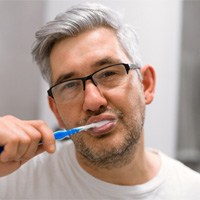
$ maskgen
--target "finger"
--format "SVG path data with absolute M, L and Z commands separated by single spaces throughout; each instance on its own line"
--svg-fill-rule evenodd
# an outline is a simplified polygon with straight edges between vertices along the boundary
M 55 140 L 53 132 L 47 125 L 45 122 L 38 120 L 31 120 L 33 121 L 28 121 L 28 123 L 35 127 L 41 134 L 41 138 L 43 145 L 42 145 L 45 151 L 50 152 L 48 153 L 52 153 L 54 152 L 56 148 L 55 144 Z
M 5 145 L 4 150 L 1 154 L 1 161 L 4 162 L 12 161 L 16 161 L 20 160 L 20 159 L 24 154 L 27 150 L 28 149 L 28 145 L 23 143 L 20 143 L 17 139 L 15 143 L 15 141 L 9 142 L 9 143 Z
M 35 156 L 36 152 L 38 148 L 39 141 L 41 140 L 42 136 L 42 134 L 36 129 L 32 126 L 28 125 L 26 124 L 28 123 L 24 123 L 23 127 L 22 127 L 24 131 L 29 136 L 30 140 L 30 142 L 26 150 L 22 156 L 20 156 L 24 159 L 28 159 L 27 160 Z
M 6 154 L 4 154 L 7 158 L 7 160 L 12 161 L 17 161 L 25 154 L 31 143 L 31 140 L 29 136 L 22 130 L 16 130 L 16 132 L 14 132 L 14 130 L 11 131 L 14 133 L 16 133 L 12 136 L 12 139 L 5 145 L 4 152 L 2 152 Z
M 14 117 L 10 116 L 6 116 L 4 121 L 1 120 L 1 131 L 3 130 L 4 135 L 8 136 L 7 137 L 7 141 L 5 141 L 4 153 L 2 154 L 2 158 L 4 162 L 7 161 L 17 161 L 21 159 L 24 155 L 28 157 L 29 158 L 33 157 L 38 147 L 38 143 L 41 138 L 41 134 L 36 129 L 25 122 Z M 25 154 L 27 153 L 28 155 Z
M 40 145 L 37 149 L 37 150 L 34 155 L 33 157 L 22 157 L 20 160 L 21 165 L 22 165 L 28 161 L 32 158 L 40 154 L 45 152 L 44 148 L 41 146 Z
M 21 131 L 16 131 L 16 126 L 8 120 L 4 121 L 3 121 L 1 117 L 0 131 L 1 130 L 0 134 L 4 136 L 5 137 L 1 137 L 1 145 L 5 146 L 4 147 L 4 151 L 1 154 L 1 160 L 5 162 L 8 161 L 12 160 L 16 158 L 20 141 L 19 138 L 19 132 Z
M 0 161 L 2 162 L 6 162 L 11 161 L 16 158 L 16 156 L 18 148 L 18 143 L 15 143 L 11 142 L 13 143 L 8 143 L 8 144 L 4 146 L 4 150 L 0 155 Z

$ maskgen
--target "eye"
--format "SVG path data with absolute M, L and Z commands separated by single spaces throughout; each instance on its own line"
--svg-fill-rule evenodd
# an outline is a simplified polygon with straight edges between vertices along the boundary
M 60 85 L 60 91 L 64 91 L 64 90 L 68 91 L 75 90 L 78 88 L 80 88 L 81 82 L 80 80 L 73 80 L 71 81 L 67 81 L 61 84 Z
M 115 71 L 107 71 L 103 73 L 102 76 L 102 77 L 106 77 L 113 76 L 117 74 Z
M 69 87 L 69 89 L 72 88 L 76 87 L 78 84 L 78 82 L 76 81 L 68 81 L 70 82 L 66 82 L 63 84 L 63 88 L 64 87 L 68 89 Z
M 112 80 L 114 77 L 114 79 L 118 77 L 120 75 L 119 70 L 110 69 L 106 69 L 106 70 L 101 71 L 101 73 L 99 73 L 97 78 L 100 79 Z

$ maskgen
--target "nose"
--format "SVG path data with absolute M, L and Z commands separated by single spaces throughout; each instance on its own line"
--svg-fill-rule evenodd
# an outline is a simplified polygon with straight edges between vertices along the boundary
M 93 84 L 91 80 L 88 80 L 86 84 L 85 90 L 84 92 L 84 96 L 83 109 L 85 112 L 88 111 L 93 111 L 91 112 L 98 111 L 100 108 L 105 107 L 106 107 L 108 103 L 107 100 L 103 94 L 98 87 Z

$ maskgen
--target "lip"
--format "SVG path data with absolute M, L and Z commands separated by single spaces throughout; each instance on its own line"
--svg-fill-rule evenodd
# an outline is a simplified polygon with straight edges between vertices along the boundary
M 89 124 L 98 122 L 107 120 L 110 121 L 117 121 L 117 120 L 116 116 L 115 116 L 111 114 L 101 114 L 103 115 L 94 116 L 90 118 L 89 119 L 86 124 L 87 126 Z
M 93 117 L 88 120 L 87 124 L 103 121 L 108 120 L 106 121 L 110 121 L 104 125 L 100 127 L 94 128 L 89 129 L 88 131 L 91 135 L 95 136 L 99 136 L 107 134 L 114 128 L 117 122 L 117 120 L 115 116 L 109 115 L 102 115 L 104 116 Z
M 115 126 L 117 122 L 116 119 L 115 121 L 111 121 L 104 125 L 100 127 L 96 128 L 89 129 L 88 131 L 91 135 L 96 136 L 100 136 L 105 135 L 111 132 Z

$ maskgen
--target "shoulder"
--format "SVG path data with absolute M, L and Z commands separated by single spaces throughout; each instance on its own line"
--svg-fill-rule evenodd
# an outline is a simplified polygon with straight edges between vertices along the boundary
M 161 164 L 160 171 L 170 177 L 171 176 L 176 178 L 180 181 L 185 181 L 187 177 L 187 181 L 200 181 L 200 173 L 199 173 L 188 167 L 184 164 L 178 160 L 174 158 L 170 157 L 162 152 L 158 150 L 153 149 L 149 149 L 147 150 L 159 156 Z
M 197 172 L 188 167 L 181 162 L 175 159 L 171 158 L 166 155 L 162 153 L 160 153 L 163 164 L 166 168 L 166 183 L 169 187 L 170 184 L 171 186 L 172 191 L 176 192 L 186 197 L 186 196 L 190 195 L 190 199 L 193 199 L 197 197 L 198 197 L 199 200 L 200 194 L 199 186 L 200 184 L 200 173 Z M 192 197 L 193 195 L 194 197 L 194 198 Z
M 150 150 L 157 154 L 160 158 L 161 164 L 160 170 L 156 178 L 161 177 L 162 181 L 162 183 L 160 186 L 160 191 L 161 189 L 163 195 L 170 198 L 167 199 L 183 199 L 181 200 L 189 199 L 193 200 L 200 199 L 200 192 L 199 188 L 200 182 L 200 174 L 197 172 L 191 169 L 179 161 L 173 158 L 172 158 L 161 152 L 156 150 Z
M 162 153 L 160 153 L 162 159 L 164 163 L 168 166 L 169 171 L 170 175 L 172 173 L 176 174 L 176 175 L 179 179 L 180 180 L 188 178 L 187 181 L 191 180 L 191 181 L 195 180 L 196 181 L 200 181 L 200 173 L 197 172 L 187 166 L 178 160 L 170 157 Z

